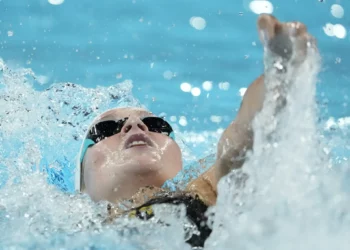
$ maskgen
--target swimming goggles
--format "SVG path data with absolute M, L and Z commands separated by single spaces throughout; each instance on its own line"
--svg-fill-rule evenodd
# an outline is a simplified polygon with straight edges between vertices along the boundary
M 88 132 L 86 137 L 83 143 L 82 149 L 80 157 L 80 163 L 82 163 L 87 149 L 92 146 L 96 144 L 104 139 L 117 134 L 120 133 L 126 122 L 129 118 L 124 118 L 116 121 L 112 120 L 103 121 L 96 124 L 92 126 Z M 175 138 L 173 130 L 169 123 L 163 119 L 159 117 L 145 117 L 140 119 L 147 127 L 149 131 L 166 135 L 175 140 Z
M 117 134 L 120 133 L 126 122 L 129 118 L 124 118 L 116 121 L 112 120 L 103 121 L 96 124 L 90 129 L 86 137 L 88 139 L 92 140 L 95 144 L 104 139 Z M 159 117 L 145 117 L 140 119 L 147 127 L 149 131 L 166 135 L 174 139 L 173 136 L 173 130 L 169 123 L 163 119 Z

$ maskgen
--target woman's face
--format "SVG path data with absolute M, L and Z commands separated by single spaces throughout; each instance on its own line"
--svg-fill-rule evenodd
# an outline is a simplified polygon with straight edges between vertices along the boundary
M 174 177 L 182 168 L 181 150 L 175 141 L 168 136 L 164 134 L 149 131 L 148 127 L 143 123 L 142 117 L 155 116 L 147 111 L 142 109 L 128 108 L 118 108 L 109 111 L 101 115 L 94 123 L 95 124 L 104 121 L 117 121 L 121 119 L 128 118 L 122 127 L 120 132 L 104 139 L 95 144 L 87 150 L 82 165 L 82 175 L 85 190 L 91 197 L 94 201 L 103 200 L 107 200 L 114 202 L 120 199 L 130 198 L 140 187 L 149 186 L 156 186 L 161 187 L 165 181 Z

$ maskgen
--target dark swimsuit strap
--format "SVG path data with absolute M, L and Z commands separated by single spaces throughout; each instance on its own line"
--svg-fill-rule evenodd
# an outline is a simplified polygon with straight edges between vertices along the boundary
M 159 197 L 154 198 L 150 200 L 144 204 L 129 211 L 131 213 L 138 218 L 145 220 L 151 219 L 154 215 L 152 209 L 147 209 L 155 204 L 173 204 L 175 205 L 184 204 L 186 208 L 186 215 L 189 220 L 195 224 L 200 234 L 198 235 L 193 234 L 191 238 L 187 242 L 193 247 L 203 247 L 205 241 L 209 236 L 212 230 L 208 227 L 207 223 L 208 217 L 207 219 L 206 212 L 208 207 L 198 196 L 194 196 L 190 194 L 183 193 L 179 194 L 168 193 L 167 195 L 163 195 Z

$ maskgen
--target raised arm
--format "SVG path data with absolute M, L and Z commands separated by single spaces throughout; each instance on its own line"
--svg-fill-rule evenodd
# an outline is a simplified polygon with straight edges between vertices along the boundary
M 285 77 L 284 73 L 286 65 L 295 66 L 303 62 L 306 56 L 307 48 L 314 40 L 307 34 L 305 25 L 296 22 L 288 23 L 281 23 L 271 15 L 261 15 L 258 20 L 258 29 L 259 35 L 264 47 L 265 72 L 250 85 L 246 91 L 237 115 L 233 122 L 229 125 L 223 133 L 218 143 L 216 160 L 213 166 L 195 180 L 189 183 L 187 190 L 197 194 L 209 205 L 213 205 L 216 201 L 217 191 L 216 187 L 219 180 L 233 169 L 241 168 L 245 160 L 246 152 L 252 149 L 253 143 L 253 135 L 252 123 L 256 115 L 263 107 L 266 98 L 271 98 L 267 94 L 271 90 L 268 83 L 272 81 L 276 82 L 280 81 L 283 86 Z M 273 112 L 278 112 L 285 104 L 284 96 L 281 89 L 275 89 L 280 95 L 274 102 Z M 277 74 L 271 74 L 272 71 L 277 72 Z
M 243 164 L 246 151 L 252 148 L 253 135 L 251 127 L 251 123 L 256 113 L 260 111 L 262 107 L 264 99 L 264 77 L 260 76 L 250 85 L 246 91 L 236 118 L 224 131 L 218 143 L 217 150 L 217 156 L 214 165 L 196 179 L 189 183 L 186 190 L 198 194 L 207 204 L 211 205 L 215 204 L 217 193 L 216 187 L 219 179 L 227 174 L 232 168 L 240 168 Z

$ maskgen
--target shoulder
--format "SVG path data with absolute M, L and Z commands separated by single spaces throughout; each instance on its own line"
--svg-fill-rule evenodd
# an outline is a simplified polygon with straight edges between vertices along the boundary
M 216 185 L 215 172 L 214 167 L 212 167 L 202 174 L 196 179 L 192 181 L 187 185 L 186 190 L 188 192 L 198 196 L 206 205 L 210 206 L 215 205 L 217 196 Z

